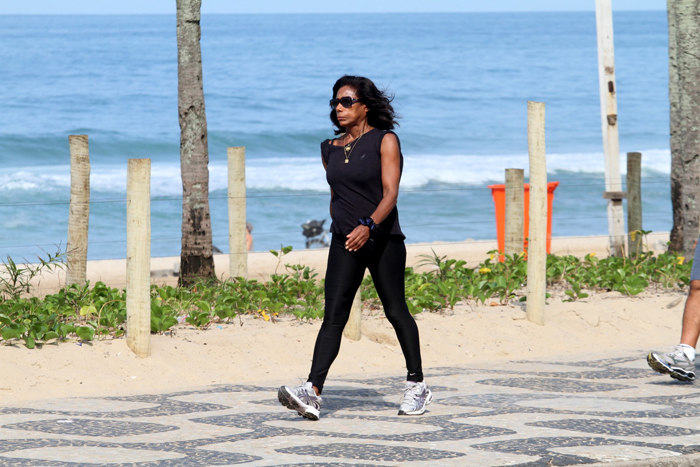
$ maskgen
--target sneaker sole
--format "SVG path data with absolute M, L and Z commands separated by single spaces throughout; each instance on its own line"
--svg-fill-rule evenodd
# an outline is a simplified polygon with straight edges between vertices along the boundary
M 433 396 L 432 398 L 432 393 L 429 388 L 428 390 L 428 394 L 423 405 L 418 409 L 413 411 L 405 412 L 402 410 L 398 410 L 398 415 L 421 415 L 425 412 L 427 405 L 428 405 L 432 402 Z
M 678 381 L 687 382 L 691 382 L 695 380 L 696 376 L 694 372 L 685 370 L 678 367 L 673 367 L 662 361 L 654 357 L 653 353 L 650 352 L 647 356 L 648 365 L 655 371 L 662 374 L 667 374 Z
M 278 400 L 283 406 L 291 410 L 295 410 L 301 416 L 310 420 L 318 421 L 319 419 L 320 412 L 314 408 L 304 404 L 295 396 L 289 392 L 285 386 L 281 386 L 278 391 Z

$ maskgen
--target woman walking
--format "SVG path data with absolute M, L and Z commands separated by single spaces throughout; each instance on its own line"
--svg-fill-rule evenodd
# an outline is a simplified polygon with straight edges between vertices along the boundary
M 325 280 L 325 315 L 314 349 L 311 369 L 307 383 L 294 387 L 282 386 L 277 393 L 282 405 L 311 420 L 319 420 L 321 395 L 328 372 L 339 351 L 342 333 L 348 319 L 353 299 L 363 279 L 365 270 L 369 269 L 387 318 L 394 328 L 406 361 L 408 373 L 399 415 L 421 415 L 432 400 L 432 394 L 423 381 L 418 328 L 406 305 L 404 276 L 406 259 L 405 238 L 401 230 L 396 206 L 403 161 L 398 137 L 391 131 L 396 125 L 391 99 L 367 78 L 343 75 L 334 85 L 330 116 L 337 138 L 321 143 L 322 160 L 331 190 L 330 210 L 332 221 L 330 230 L 332 234 Z

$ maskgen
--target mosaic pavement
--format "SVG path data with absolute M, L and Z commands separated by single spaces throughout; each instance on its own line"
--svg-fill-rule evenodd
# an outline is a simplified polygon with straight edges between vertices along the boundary
M 430 370 L 428 382 L 436 398 L 423 417 L 400 417 L 396 414 L 402 386 L 401 376 L 354 379 L 328 379 L 320 422 L 311 422 L 278 405 L 275 387 L 219 385 L 193 391 L 165 394 L 33 402 L 23 406 L 0 405 L 0 467 L 165 466 L 385 466 L 400 465 L 544 467 L 665 458 L 700 452 L 700 384 L 684 384 L 650 371 L 641 354 L 632 358 L 567 362 L 512 362 L 495 369 L 449 367 Z

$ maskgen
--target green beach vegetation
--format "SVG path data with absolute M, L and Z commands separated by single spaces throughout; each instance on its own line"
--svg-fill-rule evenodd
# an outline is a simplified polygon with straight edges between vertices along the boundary
M 127 315 L 125 290 L 113 288 L 101 283 L 69 286 L 41 298 L 31 296 L 30 280 L 45 271 L 49 272 L 63 267 L 63 255 L 51 255 L 34 265 L 18 265 L 9 256 L 0 269 L 0 345 L 24 344 L 29 349 L 48 343 L 123 337 Z M 185 287 L 151 286 L 151 333 L 169 333 L 180 323 L 204 330 L 213 324 L 231 322 L 242 315 L 252 315 L 273 323 L 280 314 L 291 314 L 301 321 L 323 318 L 323 283 L 315 270 L 303 265 L 284 264 L 284 272 L 277 272 L 290 247 L 270 252 L 279 258 L 277 269 L 267 281 L 238 278 L 222 281 L 213 279 L 201 280 Z M 487 259 L 472 268 L 463 261 L 435 255 L 424 256 L 420 266 L 427 266 L 427 271 L 418 272 L 411 268 L 406 268 L 406 296 L 411 313 L 442 312 L 452 309 L 460 302 L 502 305 L 526 299 L 527 261 L 525 254 L 505 255 L 493 250 Z M 592 253 L 582 259 L 572 256 L 547 255 L 547 287 L 549 300 L 575 301 L 586 298 L 589 293 L 615 291 L 628 296 L 634 296 L 646 290 L 661 291 L 682 290 L 688 287 L 692 262 L 674 253 L 655 254 L 647 250 L 633 258 L 621 257 L 598 258 Z M 364 307 L 379 309 L 381 305 L 371 277 L 366 277 L 360 287 Z

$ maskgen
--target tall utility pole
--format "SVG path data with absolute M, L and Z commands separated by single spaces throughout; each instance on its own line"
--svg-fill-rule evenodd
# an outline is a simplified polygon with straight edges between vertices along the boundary
M 621 257 L 624 253 L 624 214 L 622 200 L 626 195 L 622 191 L 620 168 L 618 123 L 616 92 L 613 29 L 611 0 L 596 0 L 596 11 L 599 75 L 602 127 L 605 162 L 605 192 L 602 196 L 609 201 L 607 207 L 611 254 Z

